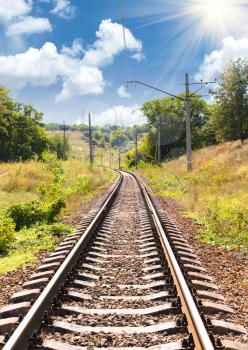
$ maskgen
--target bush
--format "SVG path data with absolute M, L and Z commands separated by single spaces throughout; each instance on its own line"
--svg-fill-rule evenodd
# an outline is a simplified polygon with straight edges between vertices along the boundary
M 63 136 L 59 135 L 51 135 L 53 136 L 49 136 L 48 145 L 49 143 L 49 149 L 50 151 L 55 153 L 56 154 L 58 159 L 62 159 L 64 160 L 68 159 L 68 153 L 70 149 L 69 144 L 69 142 L 67 136 L 64 140 Z
M 15 226 L 11 219 L 3 216 L 0 216 L 0 252 L 3 252 L 7 250 L 10 246 L 14 239 L 14 230 Z
M 83 175 L 78 178 L 77 181 L 74 186 L 74 189 L 76 193 L 78 192 L 82 193 L 87 194 L 93 189 L 93 179 L 90 179 L 89 176 L 87 176 Z
M 56 243 L 57 239 L 62 236 L 67 235 L 73 232 L 73 227 L 69 226 L 59 223 L 49 225 L 47 224 L 35 224 L 32 228 L 28 229 L 25 228 L 16 233 L 15 247 L 19 249 L 21 248 L 23 249 L 32 248 L 32 250 L 49 249 L 53 248 Z
M 203 227 L 202 231 L 197 235 L 202 241 L 229 249 L 238 249 L 242 251 L 247 251 L 248 245 L 248 237 L 247 233 L 248 223 L 247 209 L 238 204 L 233 208 L 230 204 L 227 208 L 222 204 L 219 201 L 215 200 L 216 201 L 208 205 L 203 213 L 202 220 Z
M 45 206 L 41 202 L 37 200 L 33 200 L 23 203 L 18 203 L 13 205 L 6 209 L 6 216 L 11 219 L 12 219 L 15 224 L 15 230 L 19 230 L 23 227 L 30 227 L 38 222 L 49 223 L 53 222 L 55 216 L 59 214 L 60 210 L 65 206 L 64 199 L 58 199 Z
M 47 206 L 46 215 L 46 219 L 48 223 L 51 222 L 49 223 L 53 222 L 54 218 L 59 214 L 62 208 L 65 208 L 65 202 L 62 198 L 55 200 L 52 202 Z

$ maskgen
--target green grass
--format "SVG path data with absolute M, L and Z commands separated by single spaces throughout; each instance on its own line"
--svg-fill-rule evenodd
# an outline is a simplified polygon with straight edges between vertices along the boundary
M 12 252 L 9 254 L 5 256 L 1 256 L 0 261 L 0 275 L 4 274 L 8 272 L 27 265 L 31 265 L 35 264 L 37 260 L 35 254 L 37 251 L 35 252 L 31 250 L 25 251 L 17 250 L 19 251 Z
M 67 131 L 66 135 L 67 135 L 69 141 L 70 147 L 69 157 L 71 160 L 75 160 L 81 163 L 85 164 L 89 164 L 89 147 L 88 143 L 83 140 L 81 132 L 75 131 Z M 108 144 L 105 149 L 95 146 L 95 164 L 99 166 L 101 165 L 101 156 L 102 158 L 103 166 L 109 167 L 110 163 L 110 152 Z M 112 148 L 113 160 L 112 168 L 118 168 L 119 162 L 119 152 L 117 148 Z M 121 154 L 121 167 L 125 167 L 125 158 L 128 150 L 123 150 Z M 48 134 L 51 135 L 58 135 L 63 136 L 63 131 L 49 131 Z M 129 143 L 128 148 L 133 147 L 133 144 Z
M 175 198 L 182 203 L 186 215 L 192 217 L 201 227 L 198 237 L 201 241 L 230 250 L 237 250 L 248 252 L 248 143 L 241 147 L 239 142 L 234 142 L 207 148 L 194 152 L 193 157 L 194 169 L 190 174 L 186 170 L 186 161 L 184 157 L 165 163 L 160 167 L 149 165 L 142 165 L 137 172 L 146 178 L 151 186 L 159 195 Z
M 34 160 L 21 163 L 0 164 L 0 181 L 0 215 L 4 215 L 6 209 L 11 205 L 33 199 L 40 199 L 44 205 L 48 205 L 54 200 L 58 198 L 63 198 L 67 207 L 62 210 L 57 219 L 59 222 L 65 216 L 70 216 L 81 202 L 88 203 L 93 196 L 106 188 L 116 178 L 116 174 L 110 170 L 97 167 L 92 167 L 75 159 L 70 159 L 67 161 L 62 161 L 52 160 L 45 162 L 34 161 Z M 16 233 L 14 241 L 5 253 L 0 254 L 0 274 L 2 274 L 27 264 L 33 264 L 36 260 L 35 255 L 40 250 L 53 248 L 59 239 L 48 230 L 53 226 L 47 226 L 44 234 L 42 227 L 35 233 L 30 229 L 24 229 Z

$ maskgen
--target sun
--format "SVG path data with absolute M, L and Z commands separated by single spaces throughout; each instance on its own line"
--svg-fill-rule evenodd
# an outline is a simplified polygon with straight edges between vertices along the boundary
M 192 2 L 191 9 L 195 16 L 199 18 L 203 21 L 203 26 L 210 27 L 215 30 L 222 30 L 227 29 L 230 25 L 232 23 L 237 19 L 238 13 L 240 9 L 238 0 L 193 0 Z
M 204 10 L 206 18 L 207 21 L 212 22 L 213 22 L 220 19 L 225 19 L 225 17 L 227 14 L 227 6 L 228 8 L 228 12 L 232 10 L 230 2 L 228 5 L 226 0 L 208 0 L 203 2 L 205 3 L 203 4 L 202 5 L 202 10 Z

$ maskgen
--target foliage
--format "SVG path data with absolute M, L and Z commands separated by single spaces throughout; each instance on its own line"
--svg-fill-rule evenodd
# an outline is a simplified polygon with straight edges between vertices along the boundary
M 216 132 L 217 140 L 221 142 L 235 140 L 239 139 L 243 142 L 248 136 L 248 61 L 239 59 L 231 62 L 227 67 L 222 76 L 220 85 L 216 90 L 212 92 L 215 100 L 215 104 L 211 111 L 211 121 L 212 127 Z
M 238 247 L 241 250 L 248 248 L 248 223 L 247 208 L 241 203 L 236 203 L 239 207 L 233 207 L 229 203 L 229 207 L 225 207 L 221 201 L 215 199 L 213 203 L 208 203 L 204 211 L 204 215 L 202 219 L 202 223 L 204 227 L 198 235 L 199 238 L 203 241 L 229 249 L 234 249 Z
M 59 223 L 49 224 L 51 225 L 38 223 L 30 228 L 24 228 L 17 233 L 16 234 L 15 240 L 14 244 L 12 248 L 15 249 L 24 249 L 31 248 L 36 250 L 44 249 L 53 248 L 58 238 L 62 236 L 67 235 L 73 232 L 73 227 Z
M 126 144 L 128 140 L 128 138 L 125 134 L 122 129 L 118 128 L 111 134 L 110 141 L 112 147 L 120 147 Z
M 14 230 L 15 226 L 13 222 L 10 218 L 4 217 L 2 214 L 0 217 L 0 253 L 1 253 L 7 250 L 10 246 L 14 239 Z
M 147 136 L 146 134 L 142 140 L 142 143 L 138 146 L 137 153 L 137 163 L 140 164 L 143 162 L 152 162 L 153 158 L 151 152 L 151 137 L 148 133 Z M 135 150 L 133 149 L 129 151 L 128 151 L 126 155 L 126 164 L 128 168 L 135 166 Z
M 48 249 L 54 248 L 59 241 L 60 237 L 72 233 L 74 228 L 70 226 L 59 223 L 50 224 L 50 225 L 38 223 L 35 225 L 28 229 L 26 228 L 14 233 L 14 226 L 13 224 L 12 235 L 13 238 L 7 247 L 9 251 L 2 251 L 0 262 L 0 275 L 18 268 L 27 264 L 31 264 L 35 263 L 37 259 L 35 255 L 39 250 Z
M 13 204 L 13 205 L 6 209 L 6 216 L 14 222 L 15 226 L 15 230 L 19 230 L 23 227 L 30 227 L 38 222 L 49 223 L 53 222 L 54 218 L 58 215 L 60 211 L 65 205 L 64 200 L 60 199 L 57 199 L 52 202 L 48 204 L 44 204 L 38 200 L 33 200 L 22 203 Z
M 56 154 L 58 159 L 68 160 L 68 154 L 70 149 L 69 144 L 68 138 L 66 136 L 65 138 L 59 135 L 53 135 L 48 137 L 48 147 L 50 151 Z
M 182 100 L 176 99 L 172 99 L 168 97 L 161 99 L 156 99 L 146 102 L 143 106 L 143 112 L 148 119 L 148 123 L 150 127 L 150 152 L 153 156 L 153 159 L 156 159 L 157 149 L 157 128 L 160 124 L 161 132 L 161 154 L 163 158 L 171 158 L 184 153 L 185 151 L 186 136 L 185 131 L 185 111 L 184 94 L 180 94 L 179 96 Z M 208 107 L 206 102 L 199 96 L 195 95 L 195 97 L 191 99 L 191 112 L 192 134 L 192 148 L 200 148 L 208 143 L 206 128 L 208 120 Z
M 189 174 L 186 169 L 186 161 L 184 157 L 165 163 L 160 167 L 149 164 L 140 163 L 138 172 L 147 179 L 152 188 L 160 195 L 167 197 L 177 198 L 183 205 L 186 215 L 191 216 L 201 228 L 198 238 L 208 243 L 223 247 L 227 249 L 234 249 L 248 252 L 248 168 L 247 164 L 248 144 L 241 146 L 238 141 L 233 143 L 227 143 L 202 149 L 193 153 L 194 165 L 194 170 Z
M 39 112 L 30 105 L 26 105 L 15 102 L 8 95 L 8 90 L 0 86 L 0 160 L 4 161 L 34 158 L 35 156 L 40 157 L 43 151 L 47 146 L 47 137 L 41 123 L 42 113 Z

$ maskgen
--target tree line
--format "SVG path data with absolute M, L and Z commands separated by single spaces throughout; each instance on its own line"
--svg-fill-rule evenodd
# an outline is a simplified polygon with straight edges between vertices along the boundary
M 248 136 L 248 60 L 239 59 L 230 62 L 221 76 L 220 82 L 215 90 L 210 91 L 211 98 L 209 104 L 199 95 L 195 94 L 191 99 L 191 119 L 192 141 L 192 148 L 197 149 L 222 142 L 240 140 L 242 144 Z M 167 97 L 160 99 L 155 99 L 144 103 L 143 107 L 143 111 L 148 120 L 149 131 L 148 132 L 139 148 L 138 156 L 139 160 L 148 161 L 155 161 L 157 156 L 157 130 L 159 125 L 161 132 L 161 155 L 164 160 L 179 156 L 185 153 L 186 138 L 185 123 L 185 103 L 178 99 L 174 99 Z M 134 152 L 132 151 L 126 156 L 129 166 L 134 165 Z M 185 94 L 180 94 L 179 97 L 185 99 Z
M 96 126 L 92 126 L 92 131 L 93 141 L 98 147 L 103 148 L 111 146 L 112 147 L 120 147 L 124 149 L 129 147 L 131 143 L 135 140 L 135 134 L 137 133 L 140 138 L 147 133 L 149 129 L 148 125 L 136 125 L 128 127 L 115 125 L 106 125 L 102 127 Z M 54 123 L 50 123 L 45 125 L 46 129 L 49 131 L 64 131 L 64 127 L 66 131 L 77 131 L 82 134 L 81 138 L 86 142 L 88 142 L 89 134 L 89 126 L 85 124 L 75 125 L 66 125 Z
M 12 99 L 9 95 L 9 90 L 0 85 L 0 161 L 13 161 L 26 160 L 32 158 L 41 159 L 44 151 L 54 152 L 60 158 L 66 158 L 68 151 L 68 141 L 56 136 L 49 137 L 42 122 L 43 113 L 36 110 L 32 105 L 20 103 Z

